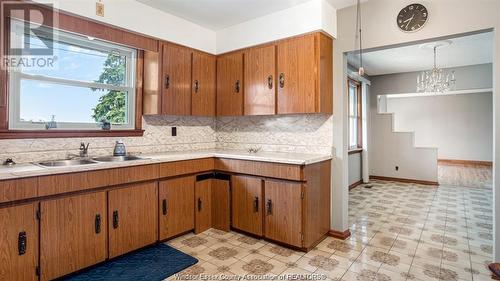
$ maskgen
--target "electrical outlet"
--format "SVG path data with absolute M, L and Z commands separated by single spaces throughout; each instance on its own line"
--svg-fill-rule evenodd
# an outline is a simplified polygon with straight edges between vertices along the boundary
M 171 127 L 171 136 L 177 136 L 177 127 Z
M 395 166 L 395 170 L 398 171 L 399 170 L 399 166 Z

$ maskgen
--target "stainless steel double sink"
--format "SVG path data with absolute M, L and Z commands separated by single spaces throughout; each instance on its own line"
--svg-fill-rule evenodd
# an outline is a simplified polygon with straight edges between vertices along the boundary
M 144 160 L 148 158 L 144 158 L 136 156 L 103 156 L 105 157 L 85 158 L 79 159 L 61 160 L 49 161 L 34 163 L 37 165 L 45 167 L 56 167 L 77 166 L 95 164 L 99 163 L 108 162 L 119 162 L 139 160 Z

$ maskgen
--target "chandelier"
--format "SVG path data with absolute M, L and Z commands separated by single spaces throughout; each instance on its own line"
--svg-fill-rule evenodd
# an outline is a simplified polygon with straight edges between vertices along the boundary
M 431 44 L 426 44 L 421 47 L 432 47 L 434 54 L 434 66 L 431 70 L 423 71 L 418 75 L 417 80 L 417 92 L 436 93 L 440 93 L 452 90 L 456 82 L 455 75 L 455 71 L 448 71 L 444 69 L 437 67 L 436 59 L 437 53 L 437 49 L 451 44 L 450 40 Z

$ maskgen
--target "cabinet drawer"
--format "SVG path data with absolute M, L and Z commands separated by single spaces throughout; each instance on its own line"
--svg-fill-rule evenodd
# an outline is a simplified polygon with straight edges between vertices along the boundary
M 205 158 L 201 159 L 189 160 L 184 161 L 180 161 L 165 163 L 160 164 L 159 173 L 160 178 L 180 175 L 197 173 L 206 171 L 210 171 L 214 169 L 214 158 Z
M 142 181 L 153 180 L 158 178 L 158 165 L 154 164 L 155 165 L 149 165 L 135 166 L 122 168 L 118 168 L 110 170 L 109 175 L 110 185 L 115 185 Z
M 0 181 L 0 203 L 19 200 L 36 197 L 37 193 L 38 183 L 37 178 L 27 178 L 23 179 L 9 180 L 4 181 Z
M 302 170 L 300 165 L 283 164 L 279 163 L 273 163 L 254 161 L 242 160 L 228 159 L 220 158 L 215 160 L 215 168 L 216 170 L 260 176 L 276 178 L 281 178 L 291 180 L 302 181 Z
M 84 172 L 64 174 L 55 175 L 40 177 L 38 180 L 39 187 L 38 196 L 45 196 L 82 190 L 107 186 L 109 182 L 108 170 L 100 170 L 98 171 Z

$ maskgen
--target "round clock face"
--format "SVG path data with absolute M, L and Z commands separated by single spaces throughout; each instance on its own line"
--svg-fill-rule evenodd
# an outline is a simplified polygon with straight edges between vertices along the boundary
M 428 18 L 428 11 L 423 5 L 419 4 L 410 4 L 404 8 L 400 11 L 397 17 L 397 24 L 400 29 L 405 32 L 413 32 L 418 30 L 422 28 L 426 22 Z

